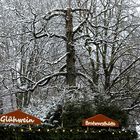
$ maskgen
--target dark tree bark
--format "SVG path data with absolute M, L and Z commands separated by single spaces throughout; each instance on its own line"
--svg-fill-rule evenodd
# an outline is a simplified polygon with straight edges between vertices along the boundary
M 72 14 L 72 9 L 70 8 L 68 8 L 66 14 L 66 35 L 67 39 L 66 46 L 66 50 L 68 53 L 66 61 L 67 65 L 66 67 L 67 71 L 66 80 L 68 86 L 76 86 L 76 78 L 75 63 L 75 49 L 73 43 L 73 28 L 72 17 L 73 19 Z

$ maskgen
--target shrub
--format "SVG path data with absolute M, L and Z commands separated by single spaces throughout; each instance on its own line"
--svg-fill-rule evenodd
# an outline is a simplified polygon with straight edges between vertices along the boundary
M 118 106 L 112 105 L 108 106 L 106 105 L 102 106 L 104 105 L 98 105 L 96 108 L 96 114 L 103 114 L 111 118 L 120 122 L 121 126 L 126 127 L 128 124 L 128 114 L 124 111 L 121 110 Z
M 82 120 L 85 118 L 92 116 L 94 114 L 93 112 L 93 108 L 91 104 L 86 102 L 83 102 L 79 104 L 78 105 L 74 103 L 68 104 L 65 106 L 62 116 L 63 124 L 64 127 L 77 127 L 81 126 Z

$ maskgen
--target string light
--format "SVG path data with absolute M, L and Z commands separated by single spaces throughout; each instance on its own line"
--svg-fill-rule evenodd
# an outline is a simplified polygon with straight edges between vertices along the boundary
M 32 131 L 32 129 L 33 128 L 29 127 L 29 130 Z
M 87 133 L 87 130 L 84 132 Z
M 75 132 L 78 134 L 78 132 L 82 132 L 80 133 L 79 134 L 80 135 L 82 133 L 85 133 L 86 136 L 88 132 L 89 136 L 91 134 L 92 136 L 92 133 L 100 135 L 101 134 L 105 134 L 109 132 L 110 132 L 110 136 L 111 134 L 114 138 L 114 136 L 116 137 L 117 135 L 120 136 L 118 135 L 122 136 L 119 134 L 124 134 L 122 135 L 126 137 L 126 138 L 131 136 L 131 138 L 136 137 L 135 132 L 133 131 L 128 130 L 112 129 L 111 130 L 105 129 L 70 129 L 58 128 L 60 129 L 56 128 L 57 129 L 53 128 L 52 129 L 46 128 L 48 129 L 43 128 L 39 128 L 39 126 L 37 127 L 33 127 L 29 126 L 24 128 L 25 127 L 20 126 L 22 127 L 18 127 L 17 127 L 8 126 L 2 127 L 3 131 L 7 132 L 8 131 L 13 131 L 14 134 L 19 128 L 20 133 L 21 132 L 25 132 L 26 134 L 26 132 L 30 134 L 31 135 L 33 134 L 29 132 L 31 132 L 31 131 L 35 133 L 35 132 L 39 132 L 43 131 L 43 133 L 48 132 L 50 132 L 51 135 L 55 134 L 53 133 L 58 133 L 58 136 L 60 131 L 60 133 L 63 132 L 64 134 L 62 135 L 65 135 L 64 131 L 65 132 L 68 132 L 72 134 L 75 134 Z M 73 131 L 74 133 L 72 133 Z

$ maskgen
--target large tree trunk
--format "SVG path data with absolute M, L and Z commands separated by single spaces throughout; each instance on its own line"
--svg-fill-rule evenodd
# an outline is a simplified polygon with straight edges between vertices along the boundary
M 74 87 L 76 86 L 76 79 L 75 62 L 75 49 L 73 43 L 73 28 L 72 17 L 73 19 L 72 15 L 72 11 L 71 8 L 67 8 L 66 17 L 66 35 L 67 39 L 66 46 L 66 50 L 68 54 L 66 60 L 66 68 L 67 72 L 66 79 L 66 83 L 69 87 L 65 94 L 66 94 L 66 95 L 63 108 L 62 117 L 62 124 L 61 124 L 64 128 L 65 126 L 65 122 L 63 122 L 65 117 L 65 115 L 68 111 L 69 113 L 69 105 L 73 103 L 73 95 L 76 94 Z M 70 4 L 69 5 L 70 7 Z
M 66 81 L 68 86 L 76 86 L 76 78 L 75 63 L 75 49 L 73 43 L 73 28 L 72 17 L 72 13 L 71 8 L 68 8 L 66 14 L 66 38 L 67 36 L 66 50 L 68 53 L 66 62 L 67 64 L 67 72 Z

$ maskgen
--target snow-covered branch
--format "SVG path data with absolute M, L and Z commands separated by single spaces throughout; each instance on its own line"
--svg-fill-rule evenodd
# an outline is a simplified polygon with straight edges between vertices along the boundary
M 53 62 L 46 62 L 47 64 L 52 65 L 58 64 L 58 63 L 62 61 L 60 60 L 63 60 L 69 53 L 68 52 L 66 53 L 55 61 Z
M 91 78 L 85 74 L 81 72 L 77 72 L 77 74 L 76 72 L 77 76 L 81 76 L 86 79 L 87 79 L 89 83 L 94 87 L 92 88 L 96 88 L 94 90 L 98 89 L 97 85 L 95 85 Z
M 73 29 L 73 34 L 74 36 L 76 32 L 77 33 L 79 30 L 83 30 L 81 29 L 83 25 L 87 22 L 87 19 L 83 21 Z
M 33 85 L 33 87 L 26 90 L 29 91 L 34 91 L 37 87 L 38 86 L 43 86 L 47 84 L 47 81 L 54 77 L 59 76 L 65 76 L 66 74 L 66 72 L 57 72 L 59 73 L 55 73 L 50 75 L 43 78 L 37 82 L 35 83 L 37 84 Z
M 65 36 L 54 34 L 44 33 L 46 34 L 38 35 L 39 36 L 34 35 L 35 38 L 38 39 L 45 37 L 52 38 L 54 37 L 62 39 L 65 41 L 67 40 Z
M 140 108 L 140 102 L 139 104 L 135 104 L 135 105 L 131 107 L 123 108 L 124 111 L 132 111 L 136 109 Z
M 135 63 L 139 61 L 140 61 L 140 57 L 138 58 L 134 61 L 127 67 L 119 74 L 116 76 L 112 82 L 111 87 L 110 85 L 110 89 L 117 81 L 121 76 L 127 72 L 129 71 L 127 70 L 130 70 Z

